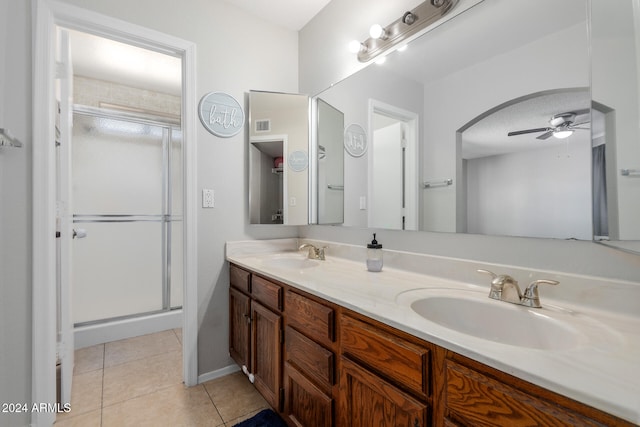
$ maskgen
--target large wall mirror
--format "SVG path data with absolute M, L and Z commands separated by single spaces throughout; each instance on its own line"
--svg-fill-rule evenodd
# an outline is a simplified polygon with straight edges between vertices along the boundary
M 249 200 L 250 224 L 259 224 L 307 225 L 308 221 L 309 193 L 309 99 L 307 95 L 252 91 L 249 95 Z
M 356 123 L 364 129 L 367 148 L 363 155 L 344 154 L 344 226 L 448 232 L 563 239 L 598 240 L 640 240 L 640 179 L 632 175 L 640 166 L 637 54 L 634 22 L 640 22 L 630 0 L 612 2 L 604 0 L 485 0 L 411 42 L 405 51 L 388 54 L 385 64 L 372 64 L 317 95 L 344 114 L 345 128 Z M 622 176 L 621 169 L 627 169 L 632 173 Z

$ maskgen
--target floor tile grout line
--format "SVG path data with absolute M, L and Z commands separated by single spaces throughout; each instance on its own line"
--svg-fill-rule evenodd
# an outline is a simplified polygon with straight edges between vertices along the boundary
M 103 343 L 102 367 L 101 389 L 101 395 L 100 416 L 100 427 L 102 427 L 103 423 L 103 416 L 104 410 L 103 412 L 104 402 L 104 378 L 105 370 L 106 348 L 106 343 Z
M 226 426 L 226 422 L 216 405 L 211 394 L 207 388 L 207 387 L 204 386 L 204 384 L 200 384 L 203 388 L 207 394 L 211 403 L 218 414 L 223 423 L 224 426 Z
M 178 384 L 176 383 L 173 384 L 165 385 L 148 392 L 143 393 L 123 400 L 111 403 L 107 405 L 103 404 L 102 408 L 110 408 L 117 405 L 139 398 L 147 396 L 167 389 L 176 385 Z M 183 384 L 182 382 L 179 384 Z

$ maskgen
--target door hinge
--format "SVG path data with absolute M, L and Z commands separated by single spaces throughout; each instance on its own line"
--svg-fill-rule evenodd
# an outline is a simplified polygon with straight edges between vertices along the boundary
M 61 233 L 60 231 L 56 231 L 55 236 L 57 238 L 61 238 Z

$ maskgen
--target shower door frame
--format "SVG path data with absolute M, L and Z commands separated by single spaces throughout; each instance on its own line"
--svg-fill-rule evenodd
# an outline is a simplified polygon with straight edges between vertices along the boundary
M 34 30 L 33 93 L 32 178 L 33 182 L 32 251 L 32 371 L 31 398 L 33 402 L 56 403 L 56 366 L 51 362 L 56 356 L 56 250 L 55 223 L 56 201 L 55 182 L 56 160 L 54 143 L 55 139 L 55 85 L 56 73 L 55 50 L 56 30 L 58 26 L 77 29 L 176 56 L 182 59 L 183 78 L 182 83 L 183 171 L 184 280 L 183 285 L 183 377 L 186 386 L 197 385 L 198 379 L 197 335 L 198 331 L 197 256 L 197 145 L 196 48 L 195 43 L 75 6 L 52 0 L 32 0 Z M 56 413 L 35 411 L 30 419 L 33 426 L 45 426 L 54 424 Z
M 73 117 L 77 114 L 87 116 L 154 126 L 163 129 L 162 142 L 162 208 L 162 214 L 157 215 L 113 214 L 73 214 L 73 224 L 103 222 L 115 223 L 122 222 L 161 222 L 162 258 L 162 309 L 74 323 L 74 327 L 93 325 L 168 312 L 175 309 L 182 309 L 182 305 L 174 307 L 171 306 L 171 222 L 182 222 L 182 215 L 174 216 L 172 210 L 172 190 L 171 186 L 172 168 L 172 134 L 175 129 L 182 130 L 182 126 L 179 118 L 175 119 L 160 117 L 142 113 L 132 113 L 104 108 L 98 108 L 74 104 L 72 109 Z M 181 141 L 181 154 L 179 158 L 183 158 L 184 141 Z M 181 209 L 184 213 L 184 205 Z

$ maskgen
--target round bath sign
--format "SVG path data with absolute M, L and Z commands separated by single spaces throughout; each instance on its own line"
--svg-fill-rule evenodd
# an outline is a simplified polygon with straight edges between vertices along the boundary
M 288 159 L 288 164 L 292 171 L 297 172 L 302 172 L 307 168 L 308 164 L 308 156 L 307 152 L 303 151 L 294 151 L 289 154 Z
M 233 136 L 240 132 L 243 128 L 245 119 L 243 109 L 236 99 L 228 94 L 221 92 L 210 92 L 201 98 L 198 110 L 200 119 L 203 125 L 208 131 L 214 135 L 225 138 Z
M 366 152 L 367 146 L 367 139 L 365 130 L 360 125 L 356 124 L 351 124 L 345 128 L 344 135 L 344 147 L 347 152 L 353 157 L 360 157 Z

